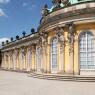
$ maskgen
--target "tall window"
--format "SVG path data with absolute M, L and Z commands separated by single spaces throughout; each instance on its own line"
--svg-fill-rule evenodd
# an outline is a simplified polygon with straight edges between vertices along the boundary
M 57 40 L 58 39 L 54 38 L 51 43 L 51 68 L 52 70 L 56 70 L 57 68 Z
M 80 49 L 79 47 L 80 51 L 80 69 L 83 70 L 88 69 L 86 70 L 91 70 L 95 69 L 95 48 L 94 37 L 92 33 L 90 32 L 83 32 L 80 36 L 79 41 L 79 45 Z

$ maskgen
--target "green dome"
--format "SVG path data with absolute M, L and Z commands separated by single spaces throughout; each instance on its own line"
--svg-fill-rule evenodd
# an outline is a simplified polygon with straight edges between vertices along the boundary
M 89 1 L 93 1 L 95 0 L 52 0 L 53 5 L 49 10 L 49 12 L 52 12 L 54 8 L 60 6 L 60 7 L 64 7 L 70 5 L 76 4 Z M 68 4 L 64 3 L 66 4 L 62 3 L 65 1 L 66 2 L 67 1 Z

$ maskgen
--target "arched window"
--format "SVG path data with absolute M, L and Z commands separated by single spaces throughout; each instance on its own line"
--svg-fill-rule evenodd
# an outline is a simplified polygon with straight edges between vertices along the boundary
M 57 39 L 55 37 L 51 42 L 51 71 L 54 72 L 52 71 L 56 72 L 57 70 Z
M 79 44 L 80 58 L 80 70 L 87 70 L 85 69 L 90 70 L 94 70 L 95 68 L 95 48 L 94 37 L 92 33 L 90 32 L 84 32 L 80 35 L 79 40 Z

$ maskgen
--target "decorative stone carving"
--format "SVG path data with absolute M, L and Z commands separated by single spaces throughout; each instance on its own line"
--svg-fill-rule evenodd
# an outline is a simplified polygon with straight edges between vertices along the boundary
M 61 44 L 61 48 L 63 46 L 64 42 L 64 31 L 62 27 L 58 27 L 56 30 L 56 36 L 58 40 L 58 42 L 62 43 Z
M 73 52 L 73 48 L 74 40 L 74 28 L 75 30 L 74 25 L 71 21 L 70 23 L 67 23 L 66 25 L 68 29 L 68 37 L 67 35 L 69 46 L 70 46 L 69 51 L 69 53 Z
M 34 46 L 35 48 L 35 46 L 39 46 L 42 47 L 42 39 L 40 35 L 38 36 L 40 37 L 38 37 Z
M 55 7 L 60 7 L 61 2 L 62 3 L 66 6 L 68 6 L 72 4 L 68 1 L 70 0 L 52 0 L 52 4 L 53 3 Z
M 42 40 L 42 54 L 46 53 L 46 49 L 48 42 L 47 37 L 48 39 L 48 34 L 44 31 L 40 33 L 40 36 Z
M 31 54 L 32 52 L 32 47 L 30 45 L 27 49 L 28 52 L 29 50 Z
M 63 41 L 64 43 L 64 37 L 63 32 L 64 32 L 63 28 L 59 28 L 57 35 L 58 35 L 58 41 L 62 43 Z
M 52 4 L 53 2 L 54 7 L 59 8 L 60 6 L 61 0 L 52 0 Z
M 45 31 L 40 33 L 39 34 L 40 38 L 42 41 L 42 46 L 47 44 L 47 39 L 48 35 Z
M 16 61 L 18 59 L 19 51 L 19 49 L 17 47 L 14 51 L 15 59 Z
M 26 50 L 24 46 L 22 47 L 21 48 L 21 52 L 25 57 L 26 53 Z
M 43 45 L 47 46 L 45 45 L 47 45 L 47 41 L 48 35 L 47 33 L 43 33 L 42 37 Z
M 45 17 L 49 12 L 47 4 L 45 4 L 43 10 L 42 8 L 42 12 L 40 13 L 42 13 L 42 17 Z
M 70 0 L 61 0 L 61 4 L 62 3 L 66 6 L 68 6 L 72 4 L 68 1 Z
M 35 53 L 36 51 L 36 45 L 34 45 L 30 48 L 32 48 L 32 53 Z

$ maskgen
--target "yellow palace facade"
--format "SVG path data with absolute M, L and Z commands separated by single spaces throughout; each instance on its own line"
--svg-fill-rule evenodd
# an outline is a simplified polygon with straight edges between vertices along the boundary
M 50 10 L 47 7 L 47 5 L 43 8 L 42 13 L 42 18 L 39 26 L 37 32 L 32 33 L 29 35 L 25 35 L 22 37 L 17 36 L 15 40 L 10 42 L 6 41 L 6 45 L 3 41 L 2 45 L 3 45 L 1 49 L 2 59 L 1 68 L 7 70 L 26 71 L 34 72 L 39 73 L 46 73 L 61 74 L 66 75 L 64 74 L 79 75 L 95 75 L 95 1 L 91 0 L 70 5 L 68 2 L 64 2 L 64 0 L 53 0 L 54 7 Z M 62 4 L 64 5 L 62 8 Z

